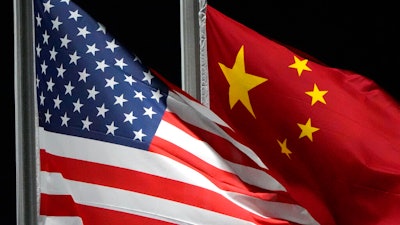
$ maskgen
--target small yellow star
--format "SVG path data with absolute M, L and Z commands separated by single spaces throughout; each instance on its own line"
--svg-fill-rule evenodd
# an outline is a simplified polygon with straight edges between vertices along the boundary
M 294 57 L 295 63 L 294 63 L 290 65 L 289 64 L 289 68 L 292 68 L 297 69 L 298 75 L 298 76 L 302 76 L 301 75 L 303 71 L 304 70 L 308 71 L 312 71 L 307 65 L 308 61 L 307 59 L 301 60 L 295 56 Z
M 313 137 L 312 136 L 313 132 L 315 132 L 319 130 L 319 128 L 313 127 L 311 125 L 311 119 L 309 118 L 306 124 L 302 124 L 298 123 L 297 125 L 299 126 L 302 131 L 299 137 L 299 139 L 306 136 L 311 140 L 309 141 L 313 141 Z
M 227 67 L 221 63 L 219 63 L 220 67 L 226 78 L 230 86 L 229 89 L 229 96 L 230 108 L 232 109 L 235 104 L 239 101 L 241 101 L 248 111 L 255 117 L 250 101 L 248 92 L 268 79 L 261 77 L 246 73 L 245 71 L 244 52 L 244 46 L 241 47 L 236 57 L 235 63 L 231 69 Z
M 313 91 L 310 91 L 304 92 L 308 95 L 312 97 L 312 101 L 311 105 L 313 105 L 318 101 L 319 101 L 324 104 L 326 104 L 326 102 L 324 98 L 322 97 L 329 91 L 320 91 L 317 85 L 315 84 L 314 83 L 314 87 Z
M 281 148 L 281 153 L 286 154 L 286 155 L 290 160 L 290 154 L 292 154 L 292 153 L 287 147 L 287 139 L 286 139 L 282 142 L 281 143 L 278 139 L 277 141 L 279 144 Z

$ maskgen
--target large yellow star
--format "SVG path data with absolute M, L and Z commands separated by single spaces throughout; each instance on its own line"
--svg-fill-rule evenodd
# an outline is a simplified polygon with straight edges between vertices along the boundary
M 278 139 L 277 141 L 279 144 L 281 148 L 281 153 L 286 154 L 286 155 L 290 160 L 290 154 L 292 153 L 287 147 L 287 139 L 284 139 L 283 143 L 282 141 L 281 143 Z
M 255 87 L 264 82 L 268 80 L 262 77 L 256 76 L 245 72 L 244 53 L 244 46 L 241 47 L 236 57 L 235 63 L 231 69 L 221 63 L 219 65 L 227 80 L 230 86 L 229 89 L 229 96 L 230 108 L 232 109 L 235 104 L 239 101 L 241 101 L 248 111 L 255 117 L 250 101 L 248 92 Z
M 301 60 L 295 56 L 294 57 L 295 63 L 294 63 L 290 65 L 289 64 L 289 68 L 292 68 L 297 69 L 298 75 L 298 76 L 302 76 L 301 75 L 303 71 L 304 70 L 308 71 L 312 71 L 307 65 L 308 61 L 307 59 Z
M 319 130 L 319 128 L 313 127 L 311 125 L 311 119 L 309 118 L 306 124 L 301 124 L 299 123 L 297 124 L 300 128 L 302 130 L 300 135 L 299 138 L 299 139 L 306 136 L 312 141 L 313 141 L 313 137 L 312 136 L 313 132 L 315 132 Z
M 320 91 L 317 85 L 315 84 L 314 83 L 314 87 L 313 91 L 310 91 L 304 92 L 308 95 L 312 97 L 312 100 L 311 105 L 313 105 L 318 101 L 319 101 L 324 104 L 326 104 L 326 102 L 324 98 L 322 97 L 329 91 Z

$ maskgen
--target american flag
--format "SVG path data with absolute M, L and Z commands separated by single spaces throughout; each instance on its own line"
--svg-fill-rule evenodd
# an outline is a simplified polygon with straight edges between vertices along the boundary
M 34 0 L 38 129 L 39 161 L 38 187 L 40 224 L 94 224 L 98 225 L 139 224 L 318 224 L 308 212 L 288 197 L 285 188 L 268 173 L 268 168 L 251 149 L 240 143 L 240 137 L 236 137 L 234 131 L 209 109 L 147 67 L 133 54 L 129 52 L 116 40 L 106 32 L 106 28 L 69 0 Z

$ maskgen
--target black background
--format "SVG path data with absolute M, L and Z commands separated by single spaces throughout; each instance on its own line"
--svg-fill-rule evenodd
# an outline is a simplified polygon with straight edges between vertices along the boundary
M 400 14 L 395 11 L 395 5 L 374 3 L 370 5 L 365 4 L 350 8 L 349 4 L 340 4 L 340 1 L 264 1 L 248 0 L 242 1 L 220 0 L 209 0 L 208 3 L 227 15 L 244 24 L 264 35 L 309 54 L 330 66 L 350 70 L 371 78 L 396 98 L 400 99 L 397 65 L 400 64 L 400 35 L 398 31 L 400 27 Z M 142 1 L 129 7 L 120 1 L 104 2 L 85 0 L 76 0 L 77 3 L 97 20 L 105 25 L 110 32 L 130 50 L 139 56 L 149 66 L 154 68 L 174 83 L 180 84 L 180 53 L 179 0 L 167 1 Z
M 227 15 L 264 35 L 305 52 L 332 67 L 347 69 L 371 78 L 391 95 L 400 102 L 400 86 L 399 75 L 400 55 L 399 14 L 396 10 L 395 2 L 382 4 L 375 2 L 353 6 L 335 1 L 265 1 L 247 0 L 243 1 L 221 0 L 209 0 L 209 4 Z M 172 82 L 180 86 L 181 82 L 180 15 L 180 0 L 160 1 L 106 1 L 76 0 L 75 2 L 99 22 L 105 25 L 108 31 L 130 51 L 139 56 L 146 65 L 155 69 Z M 10 224 L 14 224 L 16 208 L 16 200 L 12 196 L 16 196 L 15 161 L 15 130 L 13 54 L 13 10 L 1 14 L 6 16 L 2 41 L 4 49 L 2 58 L 5 78 L 2 83 L 2 92 L 5 97 L 3 104 L 7 114 L 2 113 L 3 123 L 7 125 L 2 134 L 4 142 L 3 153 L 6 157 L 5 166 L 7 172 L 3 177 L 3 197 L 10 202 L 3 203 L 6 215 L 10 215 Z M 6 9 L 12 9 L 12 1 L 5 1 Z

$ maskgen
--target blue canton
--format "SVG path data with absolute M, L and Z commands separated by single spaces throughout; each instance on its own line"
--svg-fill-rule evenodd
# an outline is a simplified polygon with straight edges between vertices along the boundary
M 139 59 L 125 49 L 111 36 L 107 34 L 104 26 L 94 20 L 80 8 L 68 0 L 44 0 L 35 2 L 35 33 L 37 94 L 39 125 L 49 131 L 110 142 L 147 150 L 165 111 L 168 88 L 143 65 Z

